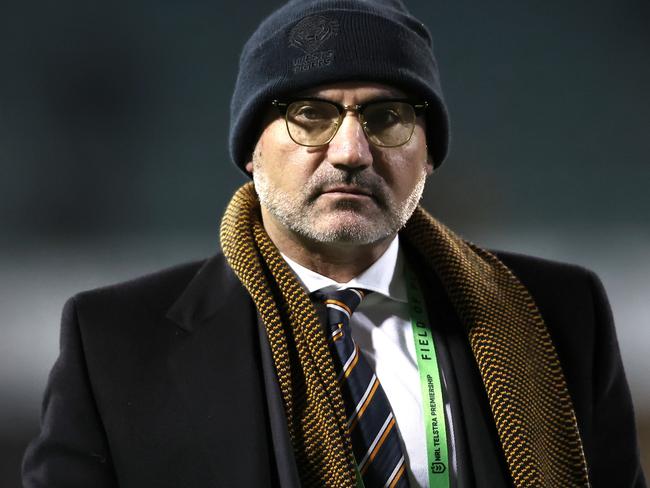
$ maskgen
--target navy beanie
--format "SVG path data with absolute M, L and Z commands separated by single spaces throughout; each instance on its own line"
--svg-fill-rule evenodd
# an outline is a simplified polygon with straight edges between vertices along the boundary
M 264 20 L 245 45 L 240 58 L 239 70 L 231 103 L 229 146 L 232 160 L 246 174 L 244 167 L 251 160 L 252 152 L 262 129 L 262 124 L 271 101 L 319 85 L 344 81 L 363 81 L 384 83 L 403 90 L 414 97 L 430 103 L 426 112 L 428 148 L 436 168 L 442 163 L 447 153 L 449 141 L 449 123 L 430 34 L 426 27 L 408 12 L 401 0 L 291 0 Z

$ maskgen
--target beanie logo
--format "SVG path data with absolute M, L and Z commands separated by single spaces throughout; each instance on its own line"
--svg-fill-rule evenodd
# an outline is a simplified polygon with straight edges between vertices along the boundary
M 313 54 L 328 39 L 338 34 L 338 21 L 332 20 L 320 15 L 314 15 L 305 18 L 296 24 L 290 32 L 290 45 L 298 48 L 302 50 L 307 54 Z
M 292 28 L 289 34 L 289 45 L 297 48 L 303 51 L 306 55 L 293 59 L 293 69 L 294 73 L 306 71 L 328 65 L 332 63 L 334 56 L 334 50 L 319 51 L 319 48 L 329 39 L 338 35 L 339 25 L 338 21 L 319 15 L 313 15 L 303 19 Z

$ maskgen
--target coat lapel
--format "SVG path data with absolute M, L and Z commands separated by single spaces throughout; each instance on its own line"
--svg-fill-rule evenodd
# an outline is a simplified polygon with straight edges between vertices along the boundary
M 283 488 L 300 488 L 300 482 L 292 445 L 288 430 L 283 400 L 281 395 L 266 329 L 260 318 L 259 323 L 259 332 L 261 351 L 261 355 L 271 435 L 275 454 L 279 484 Z
M 167 313 L 167 318 L 177 324 L 176 341 L 169 359 L 173 380 L 191 419 L 199 445 L 206 456 L 215 486 L 274 486 L 275 470 L 268 431 L 268 418 L 261 365 L 257 318 L 252 303 L 220 253 L 206 262 Z

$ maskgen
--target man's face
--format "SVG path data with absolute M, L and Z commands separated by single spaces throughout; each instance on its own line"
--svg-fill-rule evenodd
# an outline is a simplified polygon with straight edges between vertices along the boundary
M 305 147 L 294 142 L 289 136 L 284 118 L 278 114 L 264 129 L 255 148 L 252 162 L 247 165 L 247 170 L 252 171 L 255 186 L 261 202 L 264 222 L 270 234 L 279 232 L 286 237 L 309 240 L 325 244 L 330 243 L 371 244 L 393 236 L 405 224 L 420 200 L 427 174 L 433 171 L 427 153 L 424 121 L 419 116 L 410 141 L 401 146 L 390 148 L 374 146 L 369 142 L 355 113 L 347 112 L 340 127 L 329 144 L 319 147 Z M 339 83 L 303 92 L 300 96 L 315 97 L 336 102 L 343 105 L 354 105 L 385 98 L 407 98 L 403 92 L 385 85 L 365 83 Z

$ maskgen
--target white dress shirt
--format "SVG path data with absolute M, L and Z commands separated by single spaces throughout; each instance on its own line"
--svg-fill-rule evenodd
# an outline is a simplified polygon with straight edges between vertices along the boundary
M 385 253 L 370 267 L 347 283 L 338 283 L 295 262 L 283 254 L 285 259 L 309 293 L 319 290 L 330 290 L 355 287 L 373 291 L 362 302 L 353 314 L 350 321 L 353 337 L 378 377 L 390 403 L 401 435 L 411 487 L 428 487 L 427 458 L 419 375 L 409 313 L 403 269 L 404 261 L 399 245 L 399 240 L 396 236 Z

